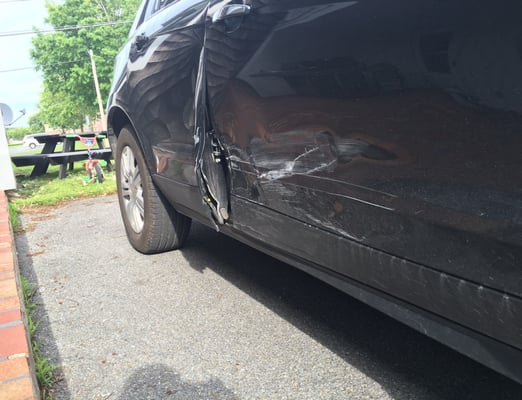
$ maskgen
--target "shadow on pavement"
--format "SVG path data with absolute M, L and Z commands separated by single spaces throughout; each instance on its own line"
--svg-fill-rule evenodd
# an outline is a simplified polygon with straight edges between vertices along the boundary
M 212 265 L 211 269 L 244 292 L 341 357 L 347 362 L 380 384 L 393 399 L 452 399 L 459 400 L 522 399 L 522 386 L 463 356 L 312 277 L 284 263 L 278 261 L 232 239 L 194 223 L 192 231 L 182 253 L 192 267 L 202 273 L 200 265 Z M 219 257 L 219 265 L 210 261 Z
M 127 379 L 121 394 L 118 400 L 141 400 L 145 399 L 156 400 L 163 400 L 174 399 L 178 400 L 199 399 L 216 399 L 239 400 L 239 398 L 218 379 L 212 379 L 206 382 L 198 383 L 193 383 L 182 380 L 178 374 L 166 365 L 160 364 L 152 364 L 140 368 L 133 372 Z
M 18 263 L 21 275 L 27 279 L 34 289 L 33 302 L 38 304 L 35 316 L 35 321 L 38 325 L 36 332 L 36 339 L 40 349 L 46 356 L 49 360 L 50 364 L 56 366 L 54 373 L 56 378 L 61 383 L 55 387 L 60 391 L 54 394 L 56 399 L 70 399 L 71 397 L 68 387 L 63 377 L 63 372 L 61 368 L 62 360 L 51 326 L 44 302 L 39 292 L 40 283 L 35 272 L 31 252 L 25 232 L 15 233 L 15 240 L 18 257 Z

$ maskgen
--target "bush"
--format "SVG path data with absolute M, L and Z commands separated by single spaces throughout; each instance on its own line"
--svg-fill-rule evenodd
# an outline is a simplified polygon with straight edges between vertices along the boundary
M 24 136 L 33 133 L 38 133 L 36 132 L 32 132 L 30 127 L 20 127 L 18 128 L 7 128 L 6 132 L 9 139 L 20 140 L 22 140 Z

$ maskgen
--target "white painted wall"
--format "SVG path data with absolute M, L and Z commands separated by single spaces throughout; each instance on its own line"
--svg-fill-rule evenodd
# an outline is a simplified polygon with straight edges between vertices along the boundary
M 5 130 L 2 114 L 0 110 L 0 190 L 7 190 L 16 189 L 16 183 L 10 157 L 6 133 Z

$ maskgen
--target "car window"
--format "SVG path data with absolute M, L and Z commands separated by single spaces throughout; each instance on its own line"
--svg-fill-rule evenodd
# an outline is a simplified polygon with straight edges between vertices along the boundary
M 140 16 L 132 31 L 136 29 L 138 27 L 144 22 L 149 19 L 152 14 L 158 9 L 158 6 L 159 0 L 149 0 L 145 1 L 143 6 L 141 10 Z
M 180 0 L 158 0 L 159 4 L 158 10 L 159 9 L 166 7 L 166 6 L 177 2 Z
M 146 0 L 138 13 L 139 17 L 131 30 L 131 34 L 136 29 L 143 23 L 148 20 L 151 16 L 159 10 L 167 6 L 178 2 L 180 0 Z

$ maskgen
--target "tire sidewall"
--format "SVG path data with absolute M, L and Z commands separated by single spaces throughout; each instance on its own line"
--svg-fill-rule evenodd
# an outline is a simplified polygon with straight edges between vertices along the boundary
M 118 197 L 120 209 L 126 232 L 130 242 L 137 250 L 142 251 L 146 248 L 147 240 L 150 234 L 151 227 L 150 224 L 151 219 L 149 215 L 149 190 L 145 189 L 152 184 L 152 180 L 144 159 L 141 148 L 138 143 L 133 133 L 128 128 L 123 128 L 118 138 L 115 161 Z M 141 232 L 135 232 L 130 224 L 126 210 L 122 192 L 121 175 L 121 156 L 123 149 L 128 146 L 131 149 L 137 162 L 141 180 L 144 205 L 144 224 Z

